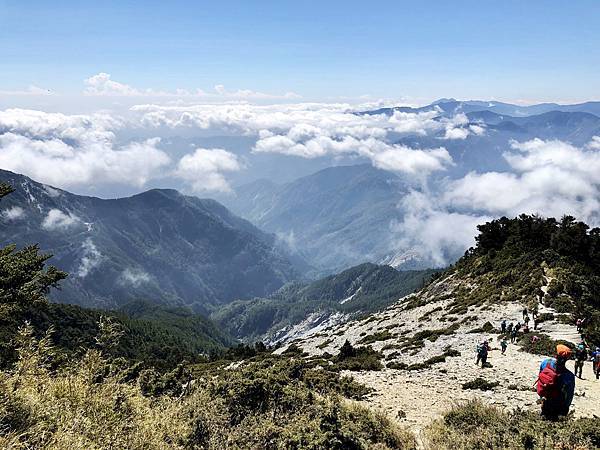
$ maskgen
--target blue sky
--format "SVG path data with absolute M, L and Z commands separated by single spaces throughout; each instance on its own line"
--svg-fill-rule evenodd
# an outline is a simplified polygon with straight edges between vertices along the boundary
M 219 83 L 230 89 L 246 89 L 277 94 L 293 91 L 309 101 L 361 97 L 406 99 L 417 103 L 444 96 L 486 99 L 569 102 L 600 98 L 600 4 L 597 0 L 563 1 L 460 1 L 386 2 L 346 1 L 221 1 L 217 2 L 175 1 L 0 1 L 0 91 L 18 91 L 34 85 L 67 95 L 77 95 L 84 89 L 83 80 L 100 72 L 110 73 L 114 80 L 142 89 L 173 90 L 178 88 L 210 90 Z

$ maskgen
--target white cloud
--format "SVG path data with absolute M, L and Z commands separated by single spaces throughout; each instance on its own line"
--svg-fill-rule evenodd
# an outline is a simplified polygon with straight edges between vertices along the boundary
M 301 96 L 293 92 L 288 92 L 282 95 L 271 94 L 245 89 L 230 91 L 226 89 L 224 85 L 220 84 L 216 85 L 213 92 L 207 92 L 201 89 L 190 90 L 178 88 L 173 91 L 156 90 L 151 88 L 143 89 L 136 88 L 130 85 L 113 80 L 111 74 L 101 72 L 84 80 L 85 87 L 83 95 L 92 96 L 123 97 L 197 97 L 202 98 L 252 100 L 272 100 L 281 99 L 288 100 L 301 98 Z
M 482 124 L 471 124 L 470 126 L 469 124 L 469 129 L 472 134 L 479 136 L 485 135 L 486 131 L 486 127 Z
M 476 225 L 500 216 L 514 217 L 524 213 L 560 218 L 567 213 L 594 226 L 600 226 L 600 148 L 595 148 L 595 140 L 580 148 L 565 142 L 535 139 L 525 142 L 512 142 L 510 151 L 503 154 L 513 171 L 508 172 L 470 173 L 459 179 L 444 181 L 432 191 L 413 192 L 402 200 L 400 207 L 405 217 L 393 227 L 399 237 L 396 242 L 396 252 L 416 252 L 425 263 L 443 266 L 453 261 L 474 243 L 473 238 L 476 234 Z
M 122 126 L 122 121 L 106 115 L 67 115 L 27 110 L 12 109 L 0 112 L 0 167 L 16 172 L 25 174 L 39 181 L 63 187 L 114 182 L 141 187 L 150 179 L 160 174 L 162 169 L 171 162 L 169 156 L 157 147 L 161 141 L 157 138 L 117 145 L 114 130 Z
M 227 90 L 224 85 L 220 84 L 214 86 L 215 93 L 225 98 L 236 99 L 252 99 L 265 100 L 286 99 L 284 100 L 298 99 L 302 98 L 300 95 L 293 92 L 287 92 L 281 95 L 270 94 L 251 90 L 243 89 L 232 91 Z M 206 96 L 210 96 L 210 94 L 205 94 Z
M 3 210 L 1 215 L 7 220 L 12 221 L 17 220 L 23 217 L 24 217 L 25 213 L 24 209 L 18 206 L 13 206 L 13 207 Z
M 126 268 L 122 273 L 119 279 L 119 283 L 130 285 L 137 288 L 143 284 L 148 283 L 151 279 L 150 275 L 144 271 L 140 269 L 130 268 Z
M 476 226 L 490 219 L 492 217 L 473 213 L 464 213 L 449 211 L 436 195 L 430 192 L 413 191 L 403 198 L 399 206 L 404 213 L 403 219 L 392 226 L 393 231 L 399 236 L 395 244 L 396 252 L 403 251 L 416 256 L 418 260 L 431 267 L 442 267 L 447 265 L 463 254 L 466 249 L 474 244 L 474 237 L 476 233 Z
M 423 149 L 412 149 L 408 147 L 400 145 L 390 146 L 382 151 L 374 153 L 371 157 L 374 166 L 386 170 L 402 172 L 415 175 L 423 175 L 425 176 L 434 171 L 444 170 L 447 166 L 452 164 L 452 158 L 446 149 L 442 148 L 421 150 Z
M 485 124 L 471 124 L 465 113 L 461 113 L 449 118 L 443 118 L 439 121 L 445 128 L 445 133 L 442 139 L 455 140 L 463 140 L 472 135 L 480 136 L 485 134 Z
M 600 136 L 594 136 L 590 142 L 587 146 L 589 149 L 596 150 L 600 150 Z
M 468 137 L 470 133 L 468 129 L 466 128 L 460 128 L 456 127 L 458 128 L 447 128 L 445 132 L 444 139 L 448 139 L 452 140 L 457 139 L 463 140 L 467 138 Z
M 183 156 L 178 163 L 174 175 L 186 181 L 196 193 L 211 191 L 230 192 L 231 188 L 223 174 L 225 172 L 239 171 L 241 167 L 240 163 L 235 155 L 223 149 L 209 149 L 197 148 L 194 153 Z
M 110 74 L 102 72 L 86 79 L 84 82 L 86 86 L 83 94 L 95 96 L 136 96 L 143 95 L 142 92 L 128 85 L 112 80 Z
M 511 142 L 511 151 L 503 154 L 514 172 L 506 172 L 470 173 L 463 178 L 449 183 L 444 197 L 447 204 L 456 208 L 485 211 L 496 214 L 515 216 L 521 213 L 539 213 L 544 215 L 560 217 L 565 214 L 570 214 L 593 223 L 597 222 L 600 203 L 600 152 L 588 144 L 585 148 L 579 148 L 563 141 L 544 141 L 539 138 L 520 143 Z
M 99 266 L 102 261 L 103 256 L 97 248 L 91 239 L 92 238 L 87 238 L 82 244 L 81 248 L 82 250 L 82 257 L 78 268 L 76 273 L 78 277 L 83 278 L 87 276 L 91 270 Z
M 65 230 L 80 223 L 80 219 L 75 215 L 70 212 L 65 213 L 60 210 L 56 209 L 52 209 L 48 211 L 48 212 L 42 223 L 42 227 L 47 230 Z

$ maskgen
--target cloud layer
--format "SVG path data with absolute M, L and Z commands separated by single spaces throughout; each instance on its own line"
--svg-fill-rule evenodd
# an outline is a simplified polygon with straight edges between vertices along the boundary
M 233 152 L 220 148 L 199 148 L 190 153 L 174 157 L 162 148 L 160 133 L 166 129 L 202 132 L 207 130 L 213 135 L 227 134 L 253 136 L 256 140 L 253 151 L 257 153 L 275 153 L 307 158 L 342 156 L 369 158 L 376 167 L 410 175 L 421 181 L 431 173 L 444 170 L 454 163 L 443 145 L 433 148 L 414 148 L 393 143 L 391 136 L 437 134 L 442 145 L 445 138 L 454 139 L 473 133 L 464 116 L 439 119 L 437 111 L 410 113 L 396 111 L 392 114 L 360 114 L 346 104 L 291 104 L 262 106 L 239 104 L 163 105 L 140 105 L 133 107 L 127 117 L 103 113 L 84 115 L 73 115 L 18 109 L 0 110 L 0 167 L 29 176 L 42 182 L 64 188 L 115 184 L 143 188 L 149 181 L 170 177 L 181 180 L 191 192 L 231 191 L 226 175 L 244 168 Z M 160 93 L 154 91 L 142 91 L 112 80 L 110 75 L 102 73 L 88 79 L 86 92 L 90 95 L 113 95 L 140 96 Z M 232 93 L 218 85 L 218 95 L 229 96 L 251 95 L 247 91 Z M 137 134 L 154 137 L 139 139 L 121 139 L 122 134 Z
M 120 143 L 116 136 L 116 131 L 133 124 L 126 123 L 124 119 L 104 114 L 86 115 L 69 115 L 28 110 L 12 109 L 0 111 L 0 168 L 28 175 L 37 181 L 64 188 L 86 185 L 108 185 L 114 183 L 142 188 L 151 180 L 163 177 L 167 174 L 172 174 L 190 183 L 194 190 L 229 190 L 220 170 L 240 170 L 225 162 L 215 161 L 215 157 L 203 166 L 202 178 L 195 177 L 189 168 L 194 163 L 197 173 L 204 155 L 184 155 L 178 163 L 160 147 L 161 141 L 159 137 Z M 224 150 L 220 150 L 221 161 L 225 157 Z M 206 180 L 206 184 L 202 187 L 202 179 Z
M 258 153 L 276 153 L 306 158 L 317 158 L 325 156 L 355 156 L 369 158 L 376 167 L 423 177 L 434 171 L 443 170 L 453 163 L 450 155 L 442 146 L 430 149 L 411 148 L 405 145 L 397 145 L 392 142 L 392 136 L 416 134 L 421 135 L 436 134 L 442 144 L 444 139 L 463 139 L 472 134 L 482 134 L 485 130 L 479 125 L 470 126 L 464 114 L 448 119 L 439 119 L 437 110 L 417 113 L 396 111 L 391 114 L 360 114 L 347 104 L 294 104 L 261 106 L 246 104 L 233 105 L 197 105 L 189 106 L 139 105 L 132 108 L 144 126 L 157 128 L 215 130 L 225 133 L 249 135 L 258 137 L 253 152 Z

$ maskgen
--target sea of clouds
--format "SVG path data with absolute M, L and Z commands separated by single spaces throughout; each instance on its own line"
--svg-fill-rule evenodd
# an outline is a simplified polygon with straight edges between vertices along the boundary
M 270 99 L 269 95 L 248 91 L 231 92 L 218 85 L 212 95 L 202 91 L 169 93 L 141 91 L 112 80 L 108 74 L 99 74 L 86 80 L 85 96 L 124 95 L 134 97 L 178 96 L 186 98 L 186 102 L 138 104 L 122 112 L 102 111 L 92 114 L 67 114 L 15 108 L 0 111 L 0 168 L 24 174 L 38 181 L 68 190 L 90 184 L 110 186 L 115 183 L 142 189 L 152 180 L 176 179 L 191 193 L 206 195 L 233 191 L 227 175 L 252 168 L 227 148 L 190 148 L 188 153 L 176 157 L 163 148 L 161 132 L 195 132 L 248 136 L 255 138 L 252 154 L 279 154 L 308 159 L 330 156 L 354 156 L 369 160 L 375 167 L 400 174 L 411 187 L 410 192 L 398 200 L 400 216 L 391 226 L 398 251 L 413 249 L 432 265 L 444 265 L 472 244 L 476 225 L 494 217 L 533 213 L 549 216 L 572 215 L 593 225 L 599 225 L 600 136 L 580 148 L 567 142 L 533 139 L 507 142 L 502 154 L 511 170 L 502 172 L 470 172 L 456 180 L 444 175 L 455 163 L 444 145 L 446 141 L 486 135 L 484 124 L 470 122 L 464 114 L 442 119 L 435 109 L 425 112 L 395 112 L 391 115 L 359 113 L 366 107 L 339 103 L 279 103 L 259 105 L 238 101 L 247 98 Z M 434 136 L 439 144 L 430 148 L 415 148 L 393 142 L 402 135 Z M 48 227 L 67 226 L 74 218 L 57 216 L 48 218 Z M 210 103 L 203 101 L 213 95 L 236 102 Z M 124 131 L 150 137 L 127 139 L 120 138 Z M 19 211 L 14 209 L 3 213 L 7 217 L 18 217 Z M 297 99 L 293 93 L 287 93 L 277 99 Z

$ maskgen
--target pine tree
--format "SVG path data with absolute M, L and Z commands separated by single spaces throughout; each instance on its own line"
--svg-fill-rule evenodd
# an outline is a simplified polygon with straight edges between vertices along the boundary
M 67 277 L 67 273 L 59 270 L 53 266 L 46 266 L 46 261 L 53 255 L 41 254 L 37 245 L 27 246 L 17 251 L 16 245 L 12 244 L 0 249 L 0 304 L 13 304 L 22 305 L 45 300 L 45 296 L 51 287 L 57 287 L 59 282 Z M 0 200 L 15 190 L 11 186 L 0 182 Z

